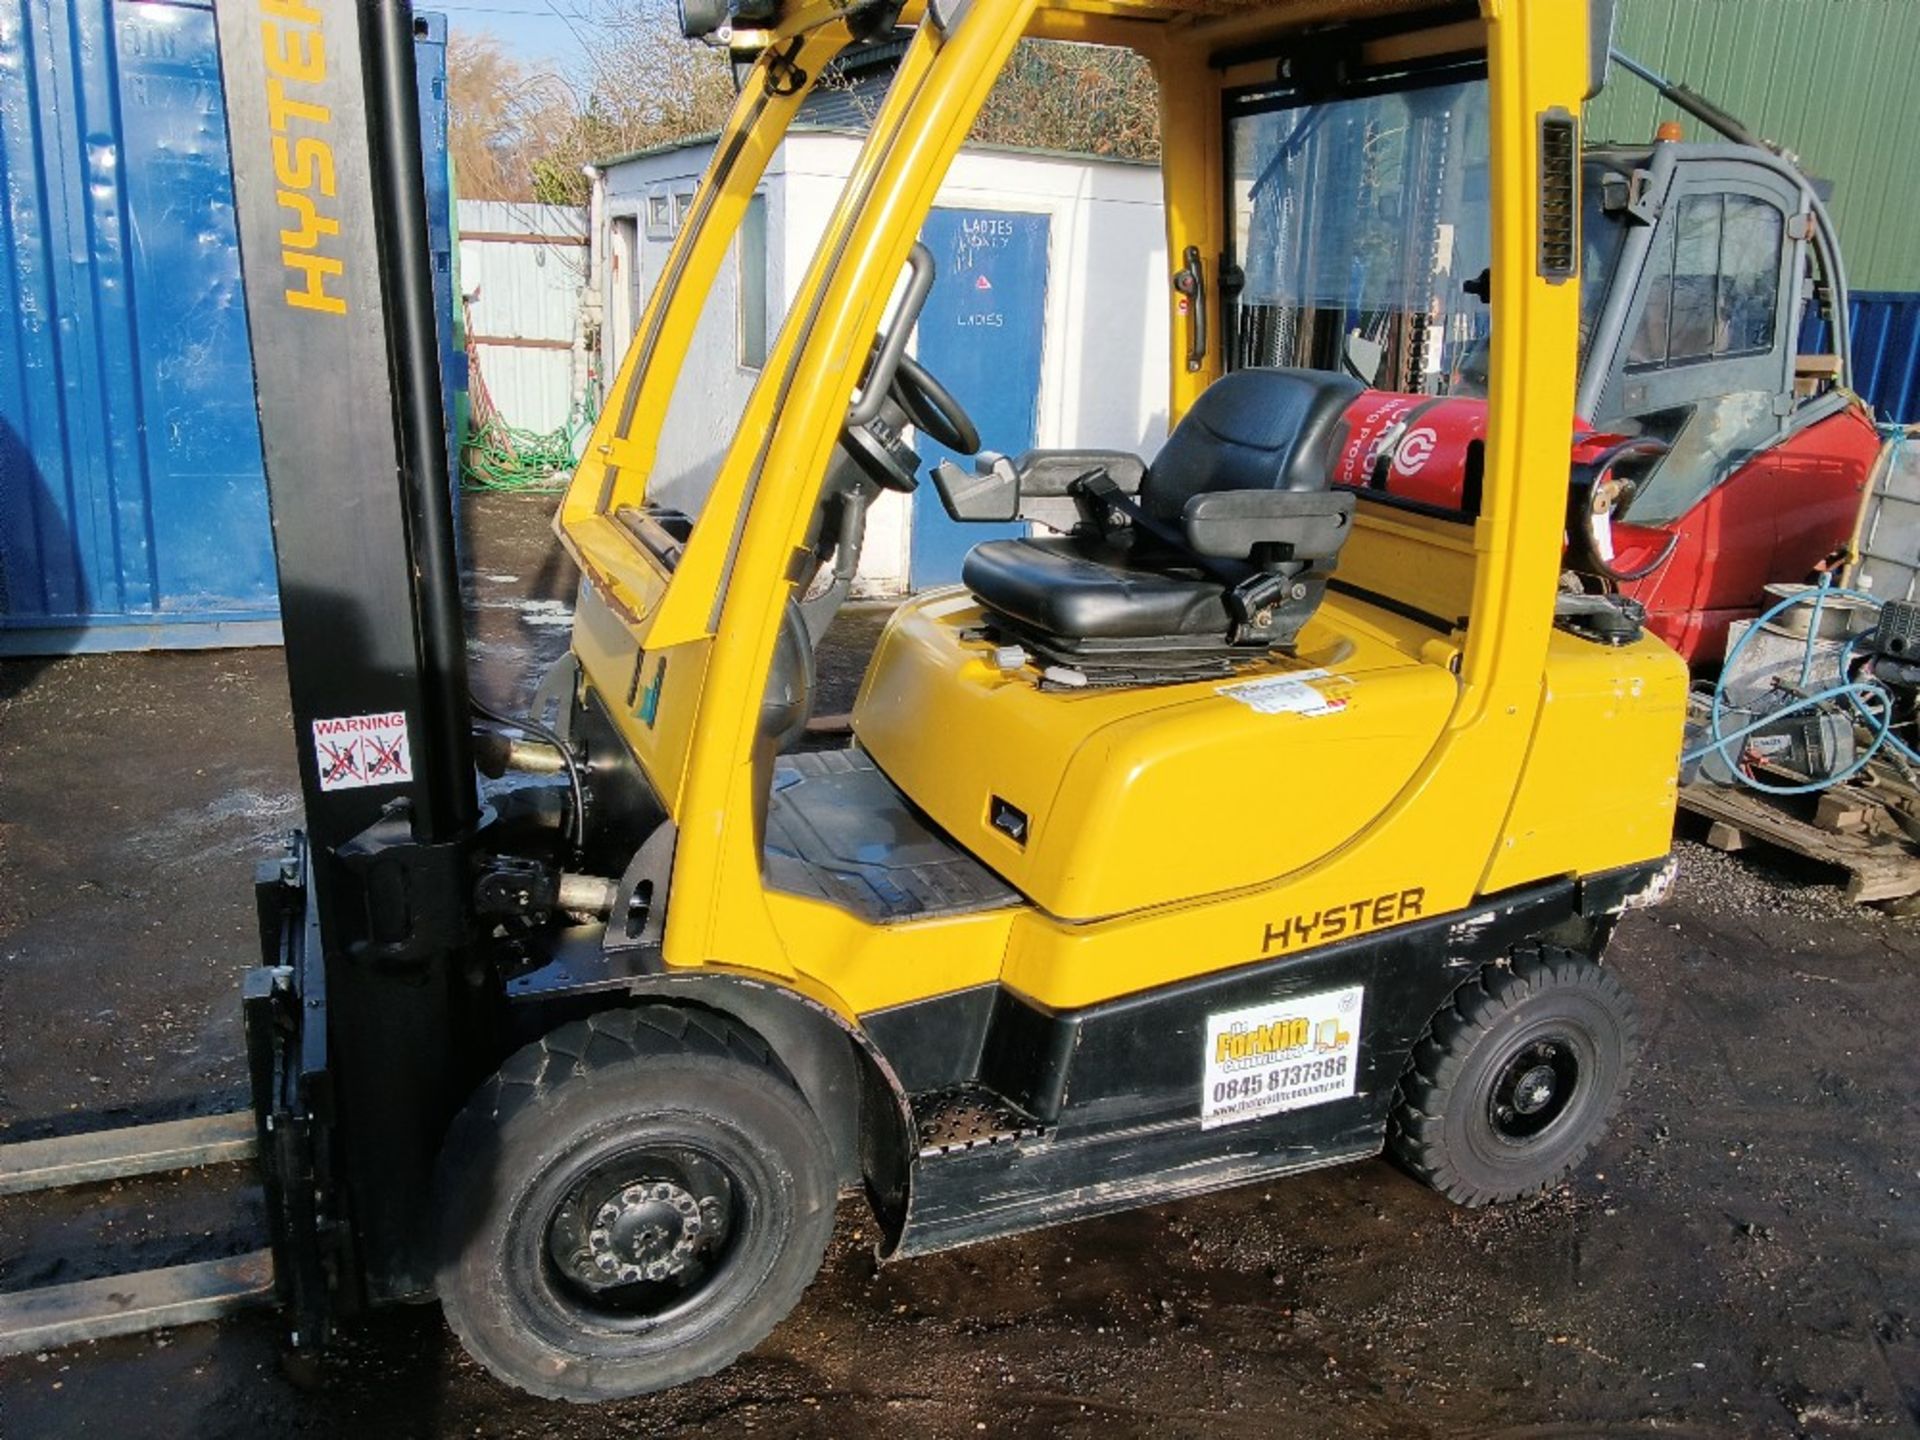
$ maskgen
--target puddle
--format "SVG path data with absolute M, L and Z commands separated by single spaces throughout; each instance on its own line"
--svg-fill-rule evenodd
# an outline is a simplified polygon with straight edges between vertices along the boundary
M 573 607 L 567 602 L 555 600 L 524 600 L 515 603 L 527 625 L 543 628 L 570 628 L 573 621 Z

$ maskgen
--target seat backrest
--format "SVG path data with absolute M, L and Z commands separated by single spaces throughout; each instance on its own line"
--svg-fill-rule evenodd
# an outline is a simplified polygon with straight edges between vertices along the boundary
M 1149 470 L 1141 488 L 1141 506 L 1156 518 L 1178 523 L 1191 496 L 1208 492 L 1238 490 L 1315 490 L 1328 487 L 1341 433 L 1340 418 L 1364 387 L 1346 375 L 1305 369 L 1251 368 L 1230 373 L 1206 389 L 1176 427 Z

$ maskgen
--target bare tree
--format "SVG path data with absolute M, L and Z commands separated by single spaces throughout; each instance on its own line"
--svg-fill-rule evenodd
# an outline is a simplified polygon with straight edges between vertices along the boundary
M 724 52 L 686 41 L 679 31 L 675 5 L 665 0 L 621 0 L 600 8 L 591 23 L 594 41 L 583 81 L 585 98 L 567 131 L 533 163 L 534 197 L 551 203 L 580 203 L 585 195 L 584 165 L 618 155 L 714 134 L 723 126 L 736 98 L 733 80 Z
M 612 157 L 718 133 L 733 106 L 736 88 L 724 53 L 683 39 L 670 0 L 612 0 L 590 21 L 591 57 L 573 85 L 514 60 L 491 35 L 454 34 L 449 47 L 451 145 L 463 196 L 577 205 L 587 196 L 583 166 Z M 1132 52 L 1067 43 L 1022 41 L 985 104 L 971 138 L 991 144 L 1148 160 L 1159 156 L 1157 93 L 1149 66 Z M 846 88 L 845 78 L 830 70 L 821 83 Z
M 505 52 L 496 36 L 456 31 L 448 38 L 449 144 L 462 194 L 467 198 L 524 201 L 533 198 L 535 168 L 540 159 L 565 140 L 575 126 L 579 108 L 569 86 L 552 72 L 532 70 Z
M 596 19 L 599 41 L 592 59 L 591 91 L 601 116 L 623 140 L 639 148 L 718 132 L 733 107 L 735 88 L 725 52 L 686 40 L 680 32 L 675 5 L 669 0 L 619 0 L 602 8 Z
M 1023 40 L 1019 43 L 981 111 L 970 138 L 983 143 L 1147 161 L 1159 160 L 1160 146 L 1157 87 L 1148 63 L 1132 51 L 1071 43 Z

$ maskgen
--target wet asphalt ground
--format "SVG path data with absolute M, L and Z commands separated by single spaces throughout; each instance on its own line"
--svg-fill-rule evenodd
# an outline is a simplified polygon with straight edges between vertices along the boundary
M 849 1203 L 820 1279 L 770 1341 L 723 1375 L 663 1396 L 587 1411 L 507 1392 L 462 1355 L 432 1307 L 383 1314 L 353 1330 L 311 1375 L 283 1368 L 272 1314 L 0 1362 L 0 1437 L 595 1437 L 735 1432 L 814 1436 L 1579 1437 L 1920 1436 L 1920 925 L 1845 906 L 1826 876 L 1681 843 L 1682 881 L 1666 909 L 1629 919 L 1611 957 L 1643 1007 L 1645 1061 L 1616 1128 L 1574 1182 L 1530 1204 L 1476 1213 L 1454 1209 L 1380 1161 L 877 1268 L 870 1220 Z M 290 724 L 277 651 L 0 661 L 0 1141 L 234 1107 L 245 1100 L 236 987 L 254 955 L 251 866 L 298 818 Z M 0 1203 L 0 1288 L 16 1289 L 247 1250 L 261 1243 L 261 1212 L 241 1168 Z M 545 528 L 550 501 L 510 496 L 474 504 L 474 680 L 484 699 L 513 702 L 564 647 L 572 578 Z M 881 614 L 863 610 L 831 639 L 821 713 L 846 709 Z

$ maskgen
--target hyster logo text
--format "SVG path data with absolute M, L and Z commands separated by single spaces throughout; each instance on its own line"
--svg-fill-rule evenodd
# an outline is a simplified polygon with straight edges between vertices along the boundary
M 1278 924 L 1269 923 L 1265 928 L 1261 953 L 1271 954 L 1318 942 L 1323 943 L 1381 928 L 1420 916 L 1424 912 L 1425 890 L 1419 886 L 1289 917 Z
M 326 241 L 338 241 L 341 227 L 335 205 L 337 174 L 334 151 L 328 137 L 334 116 L 316 97 L 327 76 L 326 40 L 319 11 L 301 0 L 262 0 L 262 43 L 266 72 L 267 111 L 278 200 L 282 213 L 281 246 L 288 279 L 285 297 L 288 306 L 333 315 L 346 315 L 349 306 L 343 294 L 344 258 L 326 253 Z

